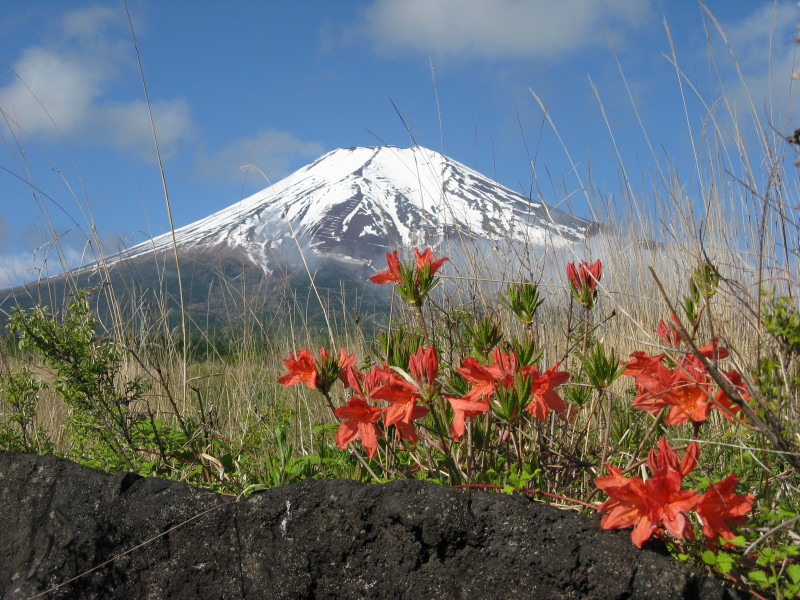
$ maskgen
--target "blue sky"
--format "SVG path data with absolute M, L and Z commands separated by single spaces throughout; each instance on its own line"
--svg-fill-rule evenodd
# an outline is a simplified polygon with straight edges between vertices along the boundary
M 176 228 L 229 205 L 267 185 L 261 174 L 239 168 L 249 162 L 274 182 L 333 148 L 362 145 L 417 143 L 438 150 L 528 195 L 534 184 L 533 170 L 545 200 L 584 217 L 593 215 L 579 188 L 589 180 L 612 205 L 623 193 L 614 141 L 629 173 L 641 182 L 657 165 L 674 167 L 688 181 L 693 175 L 689 129 L 664 21 L 671 31 L 680 68 L 703 102 L 686 87 L 688 118 L 695 136 L 715 101 L 720 129 L 730 126 L 722 96 L 737 112 L 748 142 L 750 101 L 761 121 L 787 133 L 800 125 L 791 77 L 795 64 L 795 29 L 800 13 L 794 2 L 711 0 L 705 5 L 723 27 L 750 93 L 745 93 L 724 42 L 701 4 L 687 0 L 395 0 L 262 2 L 234 0 L 225 2 L 128 0 L 155 120 Z M 54 238 L 71 265 L 89 261 L 94 253 L 86 240 L 92 225 L 108 251 L 142 241 L 169 228 L 136 59 L 123 2 L 3 1 L 0 35 L 0 287 L 35 279 L 39 269 L 59 270 Z M 656 153 L 654 158 L 633 112 L 629 89 Z M 531 90 L 543 100 L 559 134 L 554 134 Z M 611 124 L 612 141 L 596 93 Z M 575 172 L 557 136 L 569 150 Z M 619 75 L 618 58 L 629 87 Z

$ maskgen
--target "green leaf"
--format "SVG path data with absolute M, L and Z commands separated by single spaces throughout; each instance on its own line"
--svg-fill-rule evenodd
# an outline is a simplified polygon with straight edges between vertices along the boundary
M 795 563 L 787 566 L 785 570 L 786 575 L 791 579 L 792 583 L 796 584 L 800 584 L 800 564 Z
M 770 580 L 775 577 L 769 578 L 764 571 L 759 570 L 755 570 L 748 573 L 748 578 L 752 581 L 762 586 L 766 586 L 774 582 Z
M 723 573 L 729 573 L 734 565 L 734 560 L 732 556 L 728 554 L 724 553 L 720 553 L 717 557 L 717 566 L 719 570 Z
M 707 550 L 702 553 L 701 557 L 704 563 L 713 566 L 717 565 L 718 563 L 717 555 L 713 551 Z

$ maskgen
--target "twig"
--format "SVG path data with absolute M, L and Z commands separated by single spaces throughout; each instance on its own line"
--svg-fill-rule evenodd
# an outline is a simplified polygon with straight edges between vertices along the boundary
M 766 406 L 764 412 L 767 423 L 761 419 L 753 408 L 744 400 L 735 387 L 713 362 L 709 360 L 699 349 L 683 325 L 652 266 L 648 268 L 663 298 L 671 312 L 675 316 L 674 325 L 683 341 L 691 348 L 693 354 L 703 365 L 708 373 L 731 401 L 739 407 L 746 416 L 752 426 L 760 433 L 765 436 L 773 446 L 782 452 L 786 459 L 795 470 L 800 474 L 800 455 L 792 450 L 792 446 L 785 440 L 773 422 L 775 417 Z

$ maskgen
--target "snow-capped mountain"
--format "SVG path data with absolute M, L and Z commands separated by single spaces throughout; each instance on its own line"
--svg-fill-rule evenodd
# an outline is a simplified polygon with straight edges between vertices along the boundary
M 411 247 L 431 247 L 437 255 L 451 257 L 446 270 L 462 293 L 468 281 L 500 284 L 510 276 L 541 277 L 544 272 L 563 273 L 563 263 L 589 241 L 597 225 L 534 201 L 439 153 L 420 147 L 404 148 L 383 146 L 336 149 L 273 185 L 210 216 L 176 230 L 182 288 L 179 283 L 171 233 L 161 235 L 96 263 L 0 293 L 0 319 L 16 305 L 28 307 L 40 304 L 62 307 L 76 288 L 113 290 L 115 312 L 122 306 L 132 315 L 172 314 L 180 305 L 197 323 L 231 325 L 246 315 L 286 314 L 286 307 L 300 308 L 309 319 L 319 318 L 317 290 L 324 289 L 325 300 L 343 311 L 353 308 L 362 314 L 377 313 L 386 308 L 387 286 L 365 285 L 370 274 L 386 268 L 384 252 L 402 248 L 407 259 Z M 111 307 L 100 293 L 97 309 L 111 315 Z
M 378 146 L 338 149 L 330 152 L 273 185 L 212 215 L 174 231 L 178 247 L 184 251 L 229 250 L 248 258 L 267 273 L 272 271 L 276 263 L 302 251 L 307 258 L 331 258 L 350 263 L 368 264 L 389 249 L 417 246 L 437 248 L 449 239 L 492 240 L 561 246 L 584 238 L 591 223 L 536 202 L 437 152 L 418 146 L 407 148 Z M 172 234 L 166 234 L 133 247 L 111 259 L 111 263 L 164 251 L 172 248 Z

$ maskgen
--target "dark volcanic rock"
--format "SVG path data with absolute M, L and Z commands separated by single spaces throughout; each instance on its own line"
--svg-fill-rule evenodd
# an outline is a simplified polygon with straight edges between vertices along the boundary
M 0 598 L 129 598 L 547 598 L 723 599 L 733 597 L 713 579 L 689 570 L 667 556 L 633 547 L 628 532 L 601 532 L 597 521 L 518 497 L 447 488 L 427 483 L 406 480 L 378 486 L 339 480 L 311 480 L 261 493 L 240 502 L 183 484 L 125 474 L 102 474 L 61 459 L 0 451 Z

